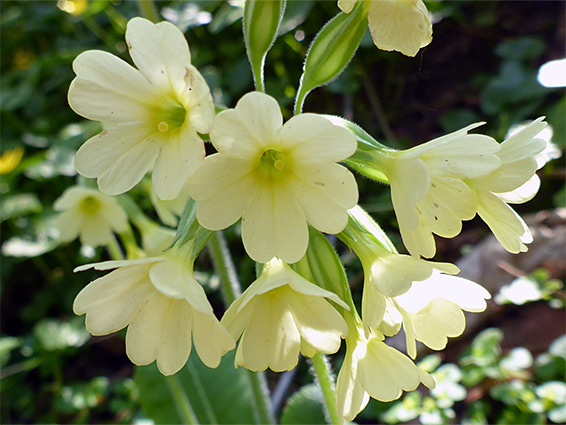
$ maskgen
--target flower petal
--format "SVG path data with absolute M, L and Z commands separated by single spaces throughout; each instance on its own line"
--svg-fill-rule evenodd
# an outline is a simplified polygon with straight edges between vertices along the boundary
M 192 198 L 198 201 L 197 216 L 199 223 L 204 227 L 210 230 L 221 230 L 235 223 L 241 216 L 254 192 L 254 180 L 251 174 L 254 166 L 246 161 L 228 158 L 220 154 L 213 154 L 206 158 L 196 174 L 191 177 L 188 182 L 189 192 Z
M 417 257 L 422 256 L 426 258 L 431 258 L 435 255 L 436 251 L 435 241 L 430 228 L 425 220 L 424 216 L 419 216 L 419 225 L 414 230 L 410 230 L 403 226 L 401 220 L 399 223 L 399 227 L 403 242 L 409 253 L 413 256 Z
M 292 190 L 301 206 L 307 220 L 311 225 L 320 231 L 332 234 L 340 233 L 347 226 L 348 218 L 347 210 L 355 206 L 358 200 L 358 190 L 355 178 L 347 169 L 340 165 L 332 163 L 322 166 L 316 166 L 294 170 L 297 177 L 292 180 Z
M 111 228 L 107 222 L 100 217 L 87 215 L 82 221 L 80 237 L 81 245 L 101 246 L 109 244 L 113 239 Z
M 200 358 L 204 364 L 210 368 L 216 368 L 220 363 L 221 357 L 227 352 L 235 347 L 235 341 L 215 317 L 211 314 L 203 314 L 197 311 L 193 311 L 193 333 L 194 345 Z
M 152 266 L 149 272 L 151 282 L 157 290 L 165 296 L 177 299 L 184 299 L 197 310 L 205 314 L 212 314 L 212 308 L 201 285 L 197 282 L 192 273 L 183 262 L 181 259 L 166 258 L 166 259 Z
M 272 297 L 265 295 L 258 300 L 251 318 L 240 342 L 242 346 L 242 356 L 245 362 L 240 364 L 253 371 L 264 370 L 268 367 L 276 372 L 290 370 L 297 365 L 300 346 L 300 335 L 297 329 L 292 315 L 284 299 L 278 296 Z
M 274 257 L 278 257 L 285 262 L 292 263 L 299 261 L 305 254 L 308 244 L 308 229 L 305 217 L 293 194 L 288 188 L 282 187 L 277 190 L 272 186 L 265 185 L 257 190 L 248 203 L 242 215 L 242 239 L 247 253 L 254 261 L 265 263 Z
M 105 276 L 95 280 L 85 287 L 76 297 L 73 306 L 74 313 L 78 315 L 87 314 L 86 327 L 89 332 L 94 335 L 106 335 L 117 331 L 128 325 L 139 313 L 144 307 L 148 299 L 154 291 L 147 278 L 148 265 L 136 265 L 138 266 L 127 267 L 114 271 Z
M 98 184 L 101 192 L 111 195 L 116 195 L 126 192 L 138 183 L 152 166 L 159 153 L 161 146 L 157 141 L 155 135 L 151 133 L 147 126 L 140 123 L 134 123 L 115 126 L 90 139 L 78 150 L 75 160 L 75 166 L 78 172 L 86 177 L 98 177 Z
M 73 208 L 63 212 L 57 217 L 53 223 L 53 226 L 59 230 L 59 239 L 64 242 L 69 242 L 75 239 L 79 234 L 82 227 L 83 220 L 84 216 L 77 211 L 78 210 Z
M 337 413 L 339 418 L 344 418 L 351 422 L 359 412 L 366 406 L 369 401 L 369 395 L 362 386 L 358 378 L 358 363 L 357 359 L 353 360 L 352 352 L 348 351 L 341 368 L 337 379 L 336 388 L 336 401 Z
M 515 204 L 519 204 L 527 202 L 533 198 L 539 190 L 541 182 L 538 175 L 534 174 L 529 180 L 519 187 L 509 192 L 501 193 L 497 193 L 497 196 L 503 201 L 507 203 Z
M 282 116 L 279 105 L 273 97 L 257 92 L 251 92 L 241 98 L 234 109 L 224 111 L 217 115 L 210 133 L 211 142 L 219 152 L 229 157 L 247 159 L 255 155 L 259 156 L 263 151 L 269 148 L 276 138 L 276 134 L 282 125 Z
M 478 214 L 489 227 L 502 246 L 508 251 L 514 254 L 527 251 L 527 248 L 523 242 L 528 243 L 533 240 L 528 228 L 520 216 L 499 198 L 491 193 L 482 191 L 478 196 Z
M 532 157 L 508 163 L 504 163 L 496 170 L 486 176 L 475 179 L 472 182 L 473 185 L 494 193 L 501 193 L 510 192 L 520 187 L 532 178 L 535 174 L 538 166 L 536 160 Z
M 73 62 L 73 68 L 77 76 L 72 82 L 69 90 L 68 99 L 70 106 L 75 112 L 84 117 L 92 120 L 115 123 L 123 123 L 137 121 L 147 115 L 149 106 L 155 97 L 155 90 L 139 72 L 124 61 L 109 53 L 95 50 L 90 50 L 79 55 Z
M 387 345 L 383 342 L 374 337 L 368 341 L 366 355 L 360 359 L 358 376 L 364 389 L 374 398 L 380 401 L 391 401 L 397 399 L 401 395 L 402 390 L 409 391 L 416 389 L 420 382 L 418 370 L 414 363 L 407 357 L 403 354 Z
M 414 204 L 419 201 L 425 198 L 429 190 L 431 180 L 430 175 L 423 161 L 418 158 L 409 160 L 399 159 L 393 167 L 391 173 L 387 173 L 391 187 L 391 196 L 396 216 L 399 222 L 399 226 L 408 230 L 414 230 L 419 224 L 419 214 Z
M 184 126 L 181 131 L 174 132 L 164 140 L 162 142 L 162 147 L 154 167 L 152 178 L 154 190 L 156 194 L 160 199 L 167 200 L 173 200 L 178 196 L 185 185 L 188 178 L 196 172 L 204 160 L 205 153 L 204 144 L 202 140 L 193 129 L 188 126 Z
M 190 125 L 192 127 L 202 134 L 208 134 L 212 127 L 215 116 L 215 110 L 210 90 L 205 80 L 198 70 L 193 65 L 188 65 L 185 80 L 189 80 L 185 89 L 185 98 L 187 102 L 188 116 L 187 118 Z
M 152 85 L 160 88 L 171 87 L 178 93 L 182 92 L 185 86 L 184 77 L 186 71 L 185 67 L 191 63 L 191 58 L 188 44 L 182 32 L 171 23 L 165 22 L 154 24 L 144 18 L 133 18 L 128 22 L 126 32 L 126 40 L 131 57 L 138 68 Z
M 335 353 L 340 347 L 341 342 L 341 338 L 346 336 L 348 332 L 348 327 L 339 312 L 324 299 L 319 297 L 300 295 L 291 291 L 290 295 L 288 299 L 297 328 L 302 338 L 318 351 L 327 354 Z
M 350 131 L 344 128 L 334 125 L 328 120 L 318 115 L 305 113 L 293 117 L 280 129 L 278 137 L 282 144 L 294 146 L 289 152 L 294 161 L 299 161 L 303 164 L 318 164 L 342 161 L 355 153 L 357 146 L 356 140 Z
M 408 56 L 415 56 L 421 47 L 428 45 L 432 39 L 432 27 L 426 7 L 421 0 L 415 0 L 413 1 L 372 1 L 370 5 L 368 18 L 369 22 L 369 28 L 375 45 L 380 49 L 388 51 L 394 50 L 402 53 Z

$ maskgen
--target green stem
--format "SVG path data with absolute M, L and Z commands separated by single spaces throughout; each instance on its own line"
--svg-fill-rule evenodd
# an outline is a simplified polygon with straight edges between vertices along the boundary
M 252 67 L 255 86 L 257 91 L 261 92 L 265 92 L 265 90 L 263 82 L 263 71 L 264 67 L 263 62 L 263 61 L 256 67 Z
M 235 268 L 228 249 L 227 244 L 222 232 L 218 231 L 212 234 L 208 243 L 209 252 L 210 252 L 215 269 L 220 278 L 222 291 L 225 301 L 228 306 L 237 298 L 241 295 L 241 286 L 239 282 Z
M 160 18 L 153 0 L 137 0 L 138 5 L 141 15 L 145 18 L 155 23 L 159 22 Z
M 183 423 L 187 425 L 198 424 L 198 420 L 182 387 L 178 380 L 177 376 L 173 375 L 165 377 L 167 384 L 172 396 L 176 406 L 179 414 L 183 421 Z
M 208 243 L 209 250 L 216 273 L 219 275 L 221 283 L 221 291 L 228 306 L 241 295 L 241 288 L 235 268 L 223 234 L 219 231 L 212 234 Z M 251 386 L 255 407 L 254 412 L 258 423 L 263 424 L 275 424 L 275 419 L 273 415 L 266 378 L 263 372 L 257 372 L 247 371 Z
M 321 387 L 330 421 L 334 425 L 341 425 L 340 420 L 337 414 L 335 400 L 335 387 L 334 380 L 327 357 L 318 351 L 312 359 L 312 363 L 316 376 L 318 382 Z
M 124 256 L 116 239 L 114 235 L 112 235 L 112 240 L 108 243 L 107 248 L 110 255 L 113 260 L 124 260 Z

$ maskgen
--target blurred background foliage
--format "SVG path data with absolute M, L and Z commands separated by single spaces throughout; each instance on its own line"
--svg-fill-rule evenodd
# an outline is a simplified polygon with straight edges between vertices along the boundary
M 2 246 L 0 367 L 1 423 L 178 423 L 180 419 L 168 387 L 181 384 L 197 400 L 195 413 L 201 423 L 254 423 L 249 387 L 229 354 L 217 371 L 208 370 L 193 354 L 186 368 L 170 380 L 161 380 L 153 366 L 134 368 L 124 354 L 123 334 L 92 338 L 84 329 L 84 318 L 73 317 L 73 297 L 98 273 L 73 274 L 76 265 L 109 258 L 103 248 L 81 247 L 78 241 L 61 245 L 52 226 L 54 200 L 78 179 L 73 167 L 74 152 L 85 140 L 100 131 L 99 124 L 85 121 L 68 108 L 66 94 L 73 76 L 72 61 L 82 50 L 103 49 L 130 61 L 123 38 L 127 20 L 140 14 L 137 2 L 94 0 L 16 1 L 0 1 L 1 56 L 0 109 L 1 117 L 0 214 Z M 406 148 L 477 121 L 488 121 L 481 131 L 502 140 L 510 126 L 545 114 L 553 130 L 551 159 L 559 157 L 566 147 L 566 100 L 563 88 L 544 88 L 537 80 L 538 69 L 546 62 L 564 57 L 565 25 L 564 2 L 546 1 L 502 2 L 476 1 L 431 1 L 426 3 L 434 18 L 434 41 L 414 58 L 376 50 L 367 32 L 352 62 L 336 81 L 309 94 L 304 111 L 341 115 L 356 122 L 379 140 L 396 148 Z M 491 311 L 474 331 L 440 353 L 427 355 L 419 363 L 437 378 L 437 387 L 429 392 L 413 392 L 392 403 L 372 402 L 355 421 L 359 423 L 566 423 L 564 308 L 564 244 L 560 260 L 532 267 L 505 269 L 513 276 L 491 301 Z M 241 36 L 242 1 L 178 1 L 156 2 L 161 16 L 185 30 L 195 66 L 204 74 L 217 104 L 233 107 L 238 98 L 254 88 Z M 338 10 L 335 1 L 288 1 L 278 40 L 266 59 L 266 90 L 281 102 L 286 117 L 290 117 L 305 54 L 313 37 Z M 308 372 L 308 365 L 302 361 L 296 371 L 281 375 L 267 374 L 281 423 L 324 423 L 320 394 Z M 517 210 L 526 216 L 558 217 L 549 228 L 563 230 L 566 201 L 564 161 L 554 159 L 539 172 L 543 184 L 537 198 Z M 380 221 L 400 247 L 388 190 L 360 178 L 360 203 Z M 454 241 L 439 240 L 438 260 L 455 261 L 473 252 L 488 233 L 481 223 L 472 219 Z M 254 265 L 246 259 L 236 225 L 226 232 L 242 282 L 247 285 L 254 279 Z M 208 255 L 203 253 L 195 266 L 219 315 L 224 310 Z M 352 254 L 338 246 L 357 298 L 361 297 L 362 268 Z M 138 186 L 131 196 L 155 220 L 147 194 Z M 338 367 L 343 355 L 340 351 L 333 360 Z

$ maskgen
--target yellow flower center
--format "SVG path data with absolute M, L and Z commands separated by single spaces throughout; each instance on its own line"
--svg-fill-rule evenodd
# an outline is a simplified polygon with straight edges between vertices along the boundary
M 183 125 L 185 121 L 186 117 L 186 111 L 184 107 L 176 101 L 170 103 L 163 106 L 157 111 L 156 115 L 157 119 L 156 121 L 157 130 L 161 133 L 165 133 L 177 129 Z
M 84 214 L 93 214 L 97 213 L 101 205 L 100 204 L 99 200 L 92 196 L 88 196 L 81 200 L 80 204 L 80 208 Z
M 285 169 L 289 170 L 289 162 L 285 155 L 281 152 L 274 149 L 270 149 L 262 153 L 260 159 L 258 169 L 261 174 L 263 178 L 279 178 L 285 174 Z

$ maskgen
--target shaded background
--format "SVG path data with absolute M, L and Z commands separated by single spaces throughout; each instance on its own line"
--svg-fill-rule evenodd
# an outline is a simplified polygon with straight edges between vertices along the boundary
M 100 131 L 99 124 L 85 121 L 68 108 L 66 94 L 73 76 L 71 61 L 85 49 L 103 49 L 130 61 L 124 41 L 126 21 L 140 13 L 136 1 L 59 1 L 1 1 L 1 13 L 1 149 L 0 170 L 2 261 L 0 363 L 1 423 L 124 423 L 179 422 L 166 390 L 151 368 L 134 368 L 125 355 L 123 334 L 92 338 L 84 331 L 84 319 L 72 316 L 72 300 L 97 273 L 72 274 L 74 266 L 109 258 L 103 248 L 81 247 L 78 241 L 61 245 L 52 227 L 54 200 L 78 180 L 72 164 L 75 151 L 85 140 Z M 537 71 L 545 62 L 565 57 L 565 3 L 560 1 L 443 1 L 426 3 L 434 17 L 433 42 L 414 58 L 375 49 L 368 32 L 347 70 L 330 85 L 314 90 L 306 100 L 304 111 L 341 115 L 358 123 L 377 139 L 396 148 L 407 148 L 477 121 L 488 121 L 479 131 L 502 141 L 510 126 L 545 115 L 553 130 L 554 158 L 565 150 L 566 101 L 564 88 L 544 88 L 537 80 Z M 437 260 L 457 262 L 465 276 L 484 284 L 494 296 L 509 283 L 486 313 L 470 318 L 469 333 L 435 356 L 424 357 L 423 366 L 435 371 L 440 388 L 431 394 L 415 392 L 392 404 L 372 401 L 356 422 L 491 423 L 558 423 L 566 421 L 565 340 L 564 302 L 566 193 L 564 160 L 556 158 L 538 172 L 543 184 L 535 200 L 516 208 L 532 227 L 536 239 L 528 253 L 513 257 L 502 250 L 478 218 L 466 223 L 461 235 L 451 240 L 437 238 Z M 183 29 L 190 44 L 193 62 L 206 78 L 216 103 L 230 107 L 254 86 L 241 35 L 241 8 L 237 1 L 175 2 L 157 2 L 161 15 Z M 280 100 L 286 119 L 290 116 L 306 50 L 321 26 L 339 11 L 334 1 L 288 1 L 280 36 L 266 59 L 266 91 Z M 267 372 L 284 423 L 321 423 L 320 397 L 303 361 L 281 384 L 280 375 Z M 372 213 L 402 251 L 388 188 L 359 178 L 360 204 Z M 241 377 L 225 361 L 216 375 L 204 371 L 193 354 L 190 361 L 211 397 L 227 391 L 224 379 L 231 381 L 237 397 Z M 254 264 L 245 256 L 236 226 L 226 232 L 243 284 L 253 281 Z M 207 252 L 203 252 L 196 267 L 219 316 L 224 309 Z M 199 416 L 203 422 L 248 423 L 251 413 L 226 399 L 213 417 Z M 358 302 L 364 277 L 358 260 L 341 245 L 337 245 Z M 150 202 L 141 190 L 131 195 L 155 219 Z M 190 391 L 199 392 L 186 381 L 185 370 L 178 377 Z M 332 357 L 337 368 L 344 353 Z M 402 340 L 390 342 L 403 350 Z

